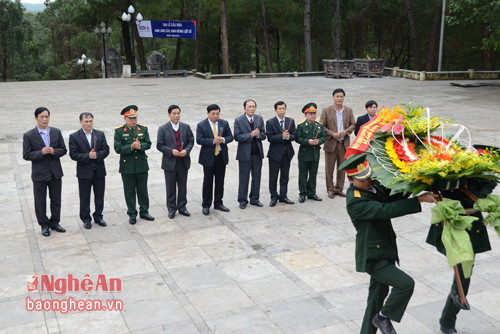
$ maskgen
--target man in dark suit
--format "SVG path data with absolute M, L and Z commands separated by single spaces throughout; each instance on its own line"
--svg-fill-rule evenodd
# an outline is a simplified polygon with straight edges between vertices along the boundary
M 292 143 L 296 138 L 296 132 L 294 120 L 290 118 L 285 117 L 287 105 L 282 101 L 277 101 L 274 106 L 276 116 L 266 122 L 266 132 L 267 138 L 270 143 L 267 156 L 269 159 L 269 189 L 271 197 L 270 206 L 274 207 L 278 200 L 287 204 L 294 204 L 294 202 L 287 198 L 287 194 L 289 177 L 290 162 L 294 155 L 294 151 Z M 279 182 L 280 184 L 280 192 L 278 196 L 277 187 L 278 174 L 280 174 Z
M 203 187 L 202 213 L 207 216 L 213 199 L 214 209 L 226 212 L 231 211 L 223 205 L 224 182 L 226 166 L 229 161 L 227 144 L 233 141 L 233 136 L 228 122 L 219 118 L 220 114 L 220 107 L 216 104 L 212 104 L 207 107 L 207 118 L 197 124 L 196 137 L 196 141 L 201 147 L 199 157 L 199 162 L 203 167 L 204 174 Z M 215 179 L 215 191 L 214 188 L 214 177 Z
M 90 202 L 91 190 L 93 187 L 94 195 L 95 210 L 93 214 L 94 222 L 102 227 L 107 226 L 102 214 L 104 205 L 105 181 L 106 172 L 104 159 L 109 155 L 109 149 L 104 132 L 93 129 L 93 115 L 88 112 L 83 112 L 79 117 L 82 128 L 70 135 L 69 140 L 69 154 L 72 160 L 77 161 L 77 171 L 76 175 L 78 179 L 80 203 L 80 217 L 83 222 L 86 229 L 91 229 Z
M 141 219 L 153 221 L 154 217 L 149 214 L 149 201 L 147 185 L 149 165 L 148 164 L 146 150 L 150 149 L 151 143 L 147 126 L 137 123 L 138 111 L 137 105 L 129 105 L 120 112 L 124 117 L 125 124 L 115 128 L 114 141 L 114 149 L 117 154 L 120 154 L 119 171 L 121 173 L 124 189 L 124 194 L 127 206 L 127 212 L 130 224 L 135 224 L 137 220 L 136 197 L 139 203 L 140 210 L 139 213 Z
M 158 129 L 157 140 L 157 149 L 163 153 L 161 168 L 164 170 L 166 187 L 168 216 L 172 220 L 177 210 L 184 216 L 190 216 L 190 212 L 186 209 L 187 199 L 187 179 L 191 161 L 190 154 L 194 144 L 194 136 L 188 124 L 180 122 L 181 114 L 181 110 L 179 106 L 175 105 L 171 105 L 168 109 L 169 122 L 163 125 Z
M 33 183 L 35 210 L 38 223 L 41 227 L 43 236 L 50 237 L 50 228 L 59 232 L 67 231 L 60 225 L 61 195 L 63 173 L 60 161 L 60 157 L 64 156 L 67 152 L 63 137 L 59 129 L 53 127 L 49 127 L 50 113 L 48 109 L 44 107 L 38 107 L 34 113 L 37 126 L 23 135 L 23 158 L 32 162 L 32 172 L 31 176 Z M 50 220 L 46 214 L 46 205 L 47 187 L 49 190 L 50 206 L 51 214 Z
M 396 240 L 396 235 L 392 226 L 391 219 L 405 215 L 420 212 L 422 202 L 437 203 L 437 196 L 431 193 L 425 193 L 419 196 L 409 199 L 400 194 L 391 195 L 390 190 L 384 187 L 378 182 L 371 179 L 372 172 L 371 167 L 365 159 L 366 154 L 349 157 L 339 166 L 339 170 L 345 170 L 351 184 L 347 191 L 346 200 L 346 209 L 357 232 L 355 249 L 356 271 L 369 273 L 370 277 L 369 293 L 361 330 L 362 334 L 373 334 L 377 332 L 377 328 L 384 334 L 396 334 L 390 320 L 400 322 L 414 290 L 414 280 L 395 265 L 399 261 Z M 389 295 L 389 286 L 393 287 Z
M 238 200 L 240 209 L 244 209 L 248 203 L 248 187 L 251 173 L 252 177 L 250 195 L 250 204 L 260 207 L 264 205 L 259 201 L 260 191 L 262 160 L 264 157 L 262 142 L 266 137 L 263 118 L 259 115 L 255 115 L 256 107 L 256 102 L 251 99 L 246 99 L 243 104 L 245 113 L 234 120 L 234 129 L 235 139 L 238 143 L 237 153 L 236 158 L 239 162 L 239 173 Z
M 354 133 L 357 136 L 361 126 L 370 121 L 375 116 L 377 112 L 378 105 L 374 100 L 370 100 L 366 102 L 365 106 L 367 113 L 367 114 L 357 117 Z

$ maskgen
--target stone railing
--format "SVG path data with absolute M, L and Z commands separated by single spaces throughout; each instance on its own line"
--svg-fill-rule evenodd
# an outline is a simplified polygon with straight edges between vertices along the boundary
M 474 80 L 491 80 L 500 79 L 500 71 L 476 71 L 472 69 L 465 71 L 443 71 L 437 72 L 416 71 L 401 69 L 397 67 L 390 68 L 384 67 L 384 75 L 402 78 L 417 80 Z

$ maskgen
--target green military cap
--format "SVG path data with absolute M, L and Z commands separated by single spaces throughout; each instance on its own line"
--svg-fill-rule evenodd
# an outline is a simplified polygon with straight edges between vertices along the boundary
M 495 147 L 490 145 L 473 145 L 473 146 L 479 154 L 484 154 L 494 152 L 499 152 L 500 154 L 500 148 Z
M 138 115 L 138 111 L 137 113 L 138 107 L 135 105 L 130 105 L 121 110 L 121 115 L 128 117 L 137 117 Z
M 366 152 L 361 154 L 355 155 L 349 157 L 339 166 L 339 170 L 345 170 L 347 175 L 357 180 L 364 180 L 370 178 L 372 175 L 372 171 L 371 167 L 366 159 Z
M 310 112 L 314 112 L 314 114 L 317 110 L 317 105 L 315 103 L 311 102 L 307 104 L 302 108 L 302 111 L 304 114 Z

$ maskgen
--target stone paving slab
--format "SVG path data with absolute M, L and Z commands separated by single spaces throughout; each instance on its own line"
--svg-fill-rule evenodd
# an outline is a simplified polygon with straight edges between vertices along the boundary
M 499 125 L 500 86 L 463 88 L 450 85 L 449 81 L 425 82 L 386 77 L 337 80 L 320 77 L 208 80 L 189 77 L 161 79 L 154 78 L 0 83 L 0 113 L 5 116 L 0 132 L 0 190 L 0 250 L 1 254 L 0 287 L 0 333 L 282 333 L 358 333 L 366 303 L 369 276 L 355 271 L 354 258 L 355 231 L 346 212 L 344 198 L 327 199 L 322 156 L 318 174 L 318 195 L 325 199 L 321 202 L 307 201 L 303 204 L 268 206 L 268 161 L 264 158 L 260 199 L 266 206 L 239 210 L 237 200 L 238 166 L 235 160 L 236 142 L 229 145 L 230 162 L 226 172 L 224 203 L 232 212 L 211 211 L 210 217 L 201 214 L 201 189 L 203 170 L 198 163 L 199 145 L 194 146 L 188 182 L 188 206 L 192 217 L 177 216 L 172 220 L 167 218 L 165 188 L 160 153 L 155 149 L 157 128 L 168 120 L 167 105 L 176 104 L 182 107 L 182 119 L 195 131 L 197 123 L 206 117 L 206 105 L 216 102 L 221 108 L 221 117 L 232 123 L 243 112 L 242 101 L 248 97 L 257 100 L 257 112 L 267 119 L 274 116 L 273 103 L 283 99 L 288 105 L 288 115 L 300 123 L 304 118 L 300 111 L 303 105 L 312 101 L 322 108 L 332 103 L 331 92 L 340 86 L 347 92 L 345 104 L 353 108 L 356 117 L 364 114 L 364 103 L 371 98 L 386 106 L 412 101 L 429 107 L 434 114 L 457 121 L 469 127 L 473 142 L 500 146 Z M 51 112 L 51 125 L 62 129 L 67 144 L 69 134 L 79 129 L 78 115 L 86 110 L 94 113 L 94 127 L 104 131 L 112 151 L 108 158 L 104 217 L 108 224 L 105 228 L 95 225 L 88 231 L 79 220 L 78 189 L 74 163 L 67 155 L 61 159 L 65 175 L 63 179 L 62 224 L 68 231 L 64 234 L 54 233 L 48 238 L 42 237 L 34 213 L 30 162 L 22 160 L 22 134 L 36 125 L 32 114 L 37 106 L 46 106 Z M 452 272 L 441 255 L 425 242 L 432 206 L 424 205 L 423 212 L 393 220 L 400 251 L 401 265 L 416 281 L 415 291 L 403 320 L 394 326 L 401 333 L 439 333 L 438 319 L 452 281 Z M 118 173 L 118 156 L 112 149 L 114 128 L 122 124 L 121 109 L 128 104 L 139 105 L 139 123 L 149 125 L 153 147 L 148 153 L 150 165 L 149 179 L 150 211 L 157 219 L 152 222 L 141 220 L 135 225 L 128 224 L 121 177 Z M 500 333 L 500 239 L 490 230 L 492 251 L 477 256 L 468 299 L 472 309 L 459 314 L 457 324 L 458 333 Z M 27 274 L 83 277 L 87 273 L 95 280 L 99 274 L 122 279 L 122 292 L 91 292 L 75 291 L 60 295 L 46 292 L 28 293 L 26 289 Z M 102 311 L 86 312 L 26 311 L 26 297 L 59 300 L 67 298 L 123 301 L 124 311 Z M 290 171 L 289 198 L 297 200 L 297 161 L 294 157 Z

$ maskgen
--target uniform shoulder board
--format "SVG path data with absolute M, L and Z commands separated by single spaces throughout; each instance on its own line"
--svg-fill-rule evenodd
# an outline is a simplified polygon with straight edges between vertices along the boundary
M 117 129 L 122 128 L 126 125 L 121 125 L 117 127 L 114 128 Z
M 138 125 L 143 127 L 147 127 L 147 125 L 139 124 Z
M 315 122 L 322 125 L 324 124 L 318 121 Z
M 359 190 L 354 190 L 354 197 L 357 198 L 361 198 L 361 194 Z
M 297 124 L 299 125 L 304 123 L 305 121 L 305 120 L 299 123 Z

